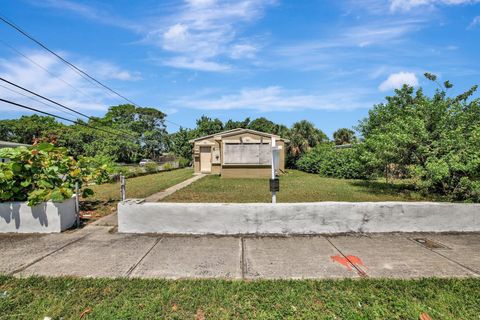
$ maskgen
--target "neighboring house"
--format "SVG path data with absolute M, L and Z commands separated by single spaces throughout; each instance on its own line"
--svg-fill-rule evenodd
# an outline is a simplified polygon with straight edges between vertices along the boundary
M 0 149 L 3 148 L 13 148 L 21 146 L 30 146 L 30 145 L 18 143 L 3 141 L 0 140 Z M 9 159 L 0 158 L 0 162 L 5 162 Z
M 253 130 L 238 128 L 191 140 L 190 141 L 193 145 L 194 169 L 195 173 L 204 173 L 219 174 L 223 177 L 267 177 L 271 176 L 271 148 L 273 139 L 280 150 L 279 170 L 283 171 L 285 167 L 285 143 L 290 142 L 278 136 Z

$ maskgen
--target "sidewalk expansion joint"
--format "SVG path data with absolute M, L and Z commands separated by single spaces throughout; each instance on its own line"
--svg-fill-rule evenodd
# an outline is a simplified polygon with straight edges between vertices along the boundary
M 240 240 L 240 248 L 241 246 L 240 259 L 241 277 L 241 279 L 245 279 L 246 269 L 245 262 L 246 264 L 245 257 L 245 241 L 244 237 L 241 237 Z
M 125 274 L 125 277 L 130 277 L 130 276 L 133 272 L 147 256 L 154 248 L 163 238 L 160 237 L 156 239 L 153 244 L 146 252 L 133 266 L 129 268 Z
M 31 262 L 9 273 L 9 275 L 14 275 L 25 270 L 35 264 L 52 255 L 79 241 L 85 238 L 91 234 L 92 233 L 87 233 L 81 237 L 77 238 L 54 250 L 43 256 L 38 258 Z
M 414 243 L 420 247 L 425 249 L 438 255 L 455 264 L 471 272 L 477 276 L 480 276 L 480 272 L 470 267 L 458 262 L 439 252 L 424 246 L 413 239 L 406 237 L 406 238 Z
M 333 243 L 328 237 L 324 237 L 338 252 L 342 255 L 357 272 L 357 274 L 361 277 L 368 277 L 368 274 L 363 270 L 357 266 L 354 262 L 350 260 L 350 258 L 346 255 L 336 246 Z

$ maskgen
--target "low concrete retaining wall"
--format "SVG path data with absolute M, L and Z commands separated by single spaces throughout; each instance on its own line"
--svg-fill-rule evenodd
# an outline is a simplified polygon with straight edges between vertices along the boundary
M 480 231 L 480 204 L 462 204 L 419 202 L 367 202 L 361 203 L 339 202 L 261 204 L 225 204 L 203 203 L 141 203 L 133 201 L 126 201 L 118 204 L 118 232 L 133 233 L 200 234 L 216 234 L 220 235 L 237 234 L 305 234 L 363 232 L 413 232 Z
M 25 202 L 6 202 L 0 203 L 0 233 L 57 233 L 65 230 L 73 226 L 76 220 L 75 203 L 75 197 L 60 203 L 50 201 L 39 204 L 33 207 L 29 207 Z

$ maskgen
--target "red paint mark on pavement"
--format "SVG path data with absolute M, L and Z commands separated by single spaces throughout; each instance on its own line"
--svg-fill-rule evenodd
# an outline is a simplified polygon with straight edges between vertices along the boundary
M 367 267 L 363 264 L 362 260 L 359 257 L 351 255 L 349 255 L 345 257 L 353 264 L 356 265 L 360 265 L 364 267 Z
M 337 256 L 331 256 L 332 261 L 337 262 L 341 264 L 347 268 L 347 270 L 352 270 L 351 265 L 357 266 L 359 265 L 365 267 L 366 267 L 360 258 L 356 256 L 352 255 L 348 255 L 344 257 L 342 256 Z
M 343 265 L 348 269 L 346 270 L 352 270 L 352 269 L 349 262 L 348 261 L 345 257 L 340 256 L 336 255 L 338 256 L 331 256 L 332 261 L 337 262 Z

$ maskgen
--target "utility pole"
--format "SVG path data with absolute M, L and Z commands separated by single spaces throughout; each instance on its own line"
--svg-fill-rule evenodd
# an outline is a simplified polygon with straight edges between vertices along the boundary
M 271 173 L 270 186 L 270 190 L 272 194 L 272 203 L 275 204 L 276 202 L 276 194 L 279 190 L 279 180 L 276 176 L 276 170 L 278 165 L 277 164 L 279 156 L 279 150 L 277 146 L 276 145 L 276 137 L 272 137 L 271 140 Z

